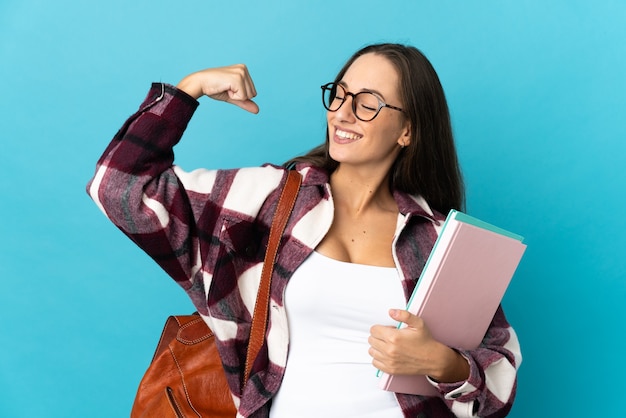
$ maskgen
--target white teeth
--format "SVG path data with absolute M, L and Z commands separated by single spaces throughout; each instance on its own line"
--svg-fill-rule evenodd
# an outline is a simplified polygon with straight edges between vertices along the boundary
M 340 130 L 336 130 L 336 135 L 342 138 L 353 140 L 356 140 L 361 138 L 361 136 L 356 134 Z

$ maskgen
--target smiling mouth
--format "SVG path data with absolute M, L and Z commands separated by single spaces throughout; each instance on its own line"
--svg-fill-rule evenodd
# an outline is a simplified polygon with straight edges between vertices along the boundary
M 335 134 L 338 137 L 343 139 L 352 140 L 357 140 L 361 138 L 362 138 L 362 136 L 355 133 L 345 131 L 338 129 L 336 129 Z

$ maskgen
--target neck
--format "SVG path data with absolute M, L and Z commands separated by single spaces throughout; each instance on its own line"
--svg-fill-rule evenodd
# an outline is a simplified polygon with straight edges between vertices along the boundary
M 354 215 L 358 215 L 371 209 L 390 211 L 397 211 L 397 206 L 389 187 L 389 172 L 383 172 L 378 173 L 371 170 L 360 170 L 357 168 L 344 166 L 340 164 L 337 168 L 331 175 L 330 182 L 333 193 L 333 198 L 336 205 L 346 209 Z

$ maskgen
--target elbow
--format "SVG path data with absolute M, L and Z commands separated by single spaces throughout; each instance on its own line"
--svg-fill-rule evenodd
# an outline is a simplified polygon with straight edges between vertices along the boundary
M 115 224 L 123 229 L 128 229 L 124 227 L 125 212 L 124 207 L 128 208 L 129 205 L 127 188 L 121 187 L 120 180 L 111 178 L 110 173 L 107 176 L 107 169 L 103 166 L 99 166 L 93 178 L 88 183 L 86 187 L 86 192 L 98 207 L 104 214 L 108 218 Z
M 168 226 L 170 222 L 169 213 L 164 204 L 157 199 L 148 197 L 145 193 L 146 183 L 141 181 L 139 177 L 127 175 L 114 175 L 100 166 L 93 179 L 87 185 L 87 193 L 110 221 L 127 234 L 132 235 L 150 233 L 157 231 Z

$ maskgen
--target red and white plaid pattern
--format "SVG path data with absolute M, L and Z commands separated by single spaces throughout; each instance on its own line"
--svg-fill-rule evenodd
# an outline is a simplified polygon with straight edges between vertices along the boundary
M 289 278 L 323 238 L 331 224 L 334 210 L 326 173 L 315 167 L 300 165 L 295 168 L 303 174 L 303 183 L 291 218 L 287 226 L 272 279 L 271 302 L 266 343 L 254 365 L 250 383 L 241 394 L 239 388 L 245 357 L 245 348 L 271 219 L 282 184 L 286 177 L 284 168 L 272 165 L 234 170 L 198 170 L 186 172 L 175 166 L 173 148 L 180 138 L 199 103 L 173 86 L 155 83 L 138 111 L 127 120 L 100 158 L 95 174 L 88 186 L 88 192 L 107 217 L 148 254 L 185 290 L 202 316 L 213 329 L 240 417 L 268 417 L 269 400 L 278 391 L 286 363 L 289 337 L 283 295 Z M 437 385 L 442 396 L 429 398 L 397 394 L 398 401 L 406 417 L 506 416 L 516 393 L 516 372 L 522 359 L 517 337 L 499 309 L 481 346 L 475 350 L 461 352 L 470 361 L 471 373 L 467 382 Z M 402 218 L 394 239 L 393 255 L 408 300 L 436 238 L 443 216 L 432 211 L 422 198 L 394 192 Z

